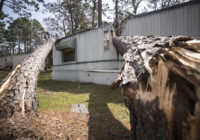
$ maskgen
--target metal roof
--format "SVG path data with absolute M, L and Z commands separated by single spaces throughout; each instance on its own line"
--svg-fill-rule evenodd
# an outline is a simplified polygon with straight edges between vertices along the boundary
M 164 8 L 152 11 L 148 12 L 135 15 L 129 19 L 134 19 L 135 18 L 144 16 L 156 13 L 163 11 L 169 10 L 181 7 L 193 4 L 200 3 L 200 0 L 195 0 L 187 2 L 186 2 L 174 5 Z

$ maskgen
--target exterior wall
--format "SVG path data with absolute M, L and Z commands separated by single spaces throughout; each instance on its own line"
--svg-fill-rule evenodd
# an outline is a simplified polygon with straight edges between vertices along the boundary
M 6 56 L 1 56 L 0 59 L 0 69 L 6 67 L 4 66 L 12 65 L 12 68 L 14 68 L 19 64 L 27 57 L 31 54 L 20 54 L 18 55 L 14 55 L 8 56 L 4 57 Z M 44 69 L 45 64 L 44 64 L 41 69 L 41 70 L 45 70 Z
M 70 39 L 76 38 L 77 40 L 77 46 L 76 50 L 77 54 L 76 54 L 77 59 L 76 62 L 88 61 L 105 60 L 114 59 L 118 59 L 116 50 L 113 45 L 112 43 L 112 39 L 111 34 L 109 31 L 109 50 L 104 50 L 104 31 L 108 30 L 110 31 L 112 27 L 108 26 L 104 26 L 99 28 L 90 30 L 82 33 L 79 33 L 73 36 L 69 37 L 65 39 L 60 40 L 58 44 L 56 45 L 61 45 L 65 44 L 67 40 L 72 40 Z M 56 50 L 54 46 L 53 53 L 53 65 L 58 65 L 63 64 L 62 61 L 62 55 L 61 51 Z M 68 63 L 67 61 L 66 65 Z
M 85 71 L 79 70 L 81 71 L 75 70 L 77 71 L 71 70 L 61 70 L 57 71 L 55 69 L 52 73 L 52 77 L 54 80 L 65 81 L 82 82 L 91 83 L 100 84 L 109 85 L 116 79 L 118 74 L 119 74 L 120 70 L 108 70 L 102 71 L 104 70 L 94 71 Z
M 62 64 L 62 52 L 57 50 L 56 49 L 54 45 L 53 47 L 53 65 L 58 65 Z
M 109 26 L 102 28 L 95 29 L 97 30 L 87 32 L 83 34 L 78 34 L 77 37 L 77 61 L 87 61 L 102 60 L 113 59 L 117 59 L 117 54 L 116 50 L 112 44 L 111 42 L 112 42 L 111 38 L 111 34 L 109 31 L 110 41 L 109 46 L 109 50 L 104 50 L 104 31 L 107 30 L 111 31 L 110 30 Z
M 56 71 L 68 70 L 81 71 L 81 70 L 84 71 L 100 70 L 120 70 L 122 66 L 123 61 L 122 60 L 116 61 L 118 60 L 111 60 L 109 61 L 90 62 L 82 63 L 77 63 L 66 65 L 53 66 L 53 70 Z
M 53 67 L 52 78 L 54 80 L 66 81 L 83 82 L 101 84 L 110 85 L 117 77 L 120 71 L 119 69 L 121 69 L 123 61 L 112 61 L 108 62 L 100 62 L 88 63 L 76 64 L 59 66 L 55 66 Z
M 55 45 L 53 48 L 53 66 L 52 79 L 56 80 L 69 81 L 82 82 L 86 82 L 100 84 L 105 84 L 109 85 L 110 84 L 116 79 L 118 74 L 119 74 L 119 69 L 121 69 L 123 61 L 118 58 L 116 50 L 113 45 L 112 43 L 112 39 L 110 31 L 111 31 L 111 27 L 109 26 L 105 26 L 99 28 L 90 30 L 85 32 L 79 33 L 70 37 L 64 38 L 57 43 L 56 45 L 61 45 L 65 44 L 68 40 L 73 40 L 71 39 L 75 38 L 77 42 L 76 53 L 76 61 L 70 62 L 62 62 L 62 52 L 58 50 L 57 51 Z M 109 50 L 104 50 L 104 31 L 107 31 L 105 30 L 109 30 Z
M 189 3 L 182 4 L 178 6 L 174 6 L 174 7 L 156 11 L 144 14 L 138 15 L 134 17 L 126 22 L 125 21 L 124 27 L 122 33 L 122 35 L 145 35 L 143 36 L 149 35 L 168 36 L 173 35 L 175 36 L 184 35 L 192 37 L 200 37 L 200 2 L 187 2 Z
M 1 56 L 0 59 L 0 68 L 2 68 L 8 65 L 9 64 L 10 64 L 14 67 L 12 68 L 16 67 L 16 65 L 20 63 L 22 60 L 28 56 L 30 55 L 28 54 L 21 54 L 19 55 L 14 55 L 8 56 L 4 57 L 6 56 Z

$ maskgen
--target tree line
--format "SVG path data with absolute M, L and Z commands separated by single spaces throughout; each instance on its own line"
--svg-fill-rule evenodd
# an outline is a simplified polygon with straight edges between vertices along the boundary
M 42 26 L 39 21 L 35 19 L 31 19 L 31 11 L 39 11 L 39 4 L 44 2 L 42 1 L 44 0 L 35 0 L 29 1 L 31 0 L 1 0 L 0 3 L 0 55 L 8 55 L 29 53 L 36 49 L 39 45 L 43 44 L 44 41 L 48 38 L 48 34 Z M 7 7 L 5 8 L 12 10 L 14 14 L 15 13 L 18 18 L 14 19 L 9 15 L 4 13 L 3 7 Z
M 44 41 L 48 38 L 48 34 L 41 25 L 39 21 L 35 19 L 31 20 L 25 17 L 21 17 L 16 19 L 15 20 L 8 24 L 6 29 L 2 27 L 1 28 L 1 36 L 0 40 L 1 46 L 1 51 L 0 53 L 6 55 L 21 54 L 25 54 L 30 53 L 34 50 L 40 45 L 42 45 Z M 0 26 L 5 26 L 5 24 L 1 24 Z
M 177 4 L 188 1 L 189 0 L 112 0 L 111 2 L 113 3 L 114 7 L 109 7 L 109 5 L 105 3 L 102 3 L 102 0 L 56 0 L 55 2 L 51 2 L 44 4 L 46 11 L 53 14 L 53 16 L 52 17 L 48 17 L 44 19 L 51 33 L 52 34 L 60 36 L 64 36 L 78 32 L 89 28 L 93 28 L 99 26 L 103 24 L 102 19 L 102 15 L 105 17 L 109 18 L 114 17 L 113 20 L 113 24 L 116 30 L 119 26 L 119 24 L 123 19 L 132 14 L 134 15 L 138 14 L 140 8 L 142 8 L 139 13 L 146 12 L 147 12 L 151 10 L 156 10 L 168 7 Z

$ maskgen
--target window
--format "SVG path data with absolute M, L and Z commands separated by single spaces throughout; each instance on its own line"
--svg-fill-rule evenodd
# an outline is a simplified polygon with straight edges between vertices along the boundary
M 108 30 L 106 31 L 104 31 L 104 50 L 109 50 L 109 35 L 110 35 Z
M 62 53 L 63 61 L 64 62 L 75 61 L 75 48 L 65 48 L 67 49 L 63 49 Z

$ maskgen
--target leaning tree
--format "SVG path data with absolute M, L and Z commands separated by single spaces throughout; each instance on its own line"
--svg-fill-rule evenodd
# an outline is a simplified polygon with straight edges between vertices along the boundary
M 26 58 L 25 58 L 21 64 L 18 64 L 14 70 L 8 74 L 8 76 L 1 82 L 0 87 L 0 118 L 5 118 L 15 116 L 25 116 L 26 113 L 37 112 L 38 104 L 35 93 L 36 88 L 37 84 L 37 78 L 40 71 L 40 69 L 56 40 L 55 38 L 52 38 L 45 44 L 41 46 Z

